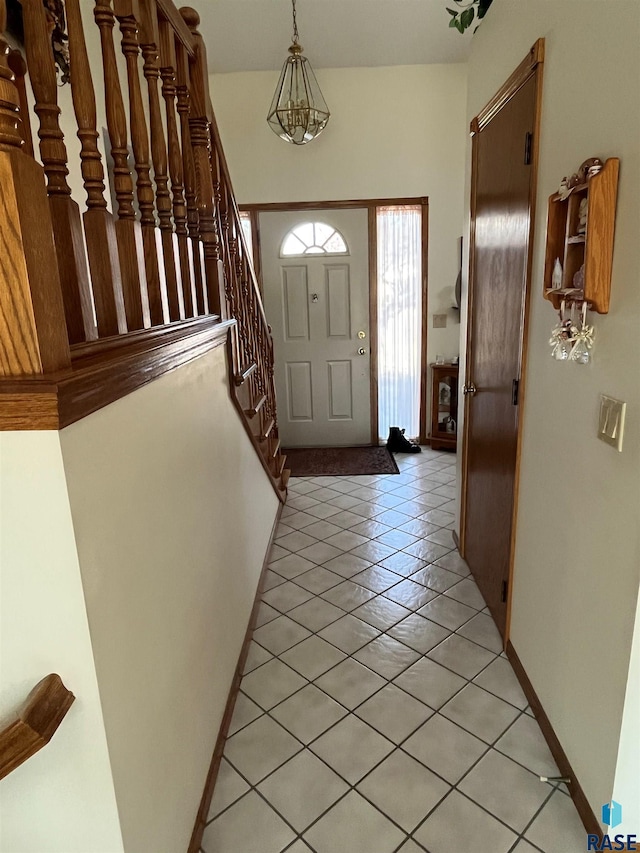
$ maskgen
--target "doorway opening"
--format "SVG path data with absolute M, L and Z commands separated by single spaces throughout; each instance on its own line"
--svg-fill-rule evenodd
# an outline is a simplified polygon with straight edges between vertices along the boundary
M 390 425 L 405 428 L 407 436 L 425 443 L 428 435 L 427 358 L 427 289 L 428 199 L 424 197 L 242 205 L 241 212 L 245 240 L 252 255 L 267 318 L 273 332 L 280 435 L 287 447 L 378 445 L 388 437 Z

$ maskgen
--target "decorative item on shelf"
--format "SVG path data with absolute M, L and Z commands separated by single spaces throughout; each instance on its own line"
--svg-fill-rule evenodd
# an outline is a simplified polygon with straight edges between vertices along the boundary
M 552 284 L 551 282 L 552 289 L 560 289 L 562 286 L 563 272 L 562 265 L 559 258 L 556 258 L 553 270 L 552 279 Z
M 560 183 L 558 191 L 558 195 L 560 199 L 564 201 L 571 193 L 571 188 L 569 184 L 569 179 L 564 176 Z
M 595 332 L 594 327 L 587 324 L 587 317 L 588 307 L 586 302 L 583 302 L 581 312 L 581 322 L 574 335 L 574 341 L 570 355 L 570 359 L 575 362 L 581 364 L 588 364 L 591 360 L 591 355 L 590 351 L 593 345 Z
M 579 208 L 578 222 L 578 226 L 577 233 L 580 235 L 586 233 L 587 224 L 588 208 L 588 198 L 585 197 L 581 200 Z
M 584 262 L 575 274 L 573 280 L 573 289 L 579 292 L 584 292 L 584 284 L 585 280 L 584 267 Z
M 590 158 L 582 163 L 577 172 L 568 177 L 566 176 L 561 180 L 558 191 L 558 195 L 561 200 L 565 200 L 577 187 L 581 187 L 592 177 L 599 173 L 602 169 L 604 164 L 599 158 Z
M 296 13 L 296 0 L 292 0 L 293 30 L 292 44 L 289 48 L 290 56 L 285 60 L 267 118 L 267 122 L 276 135 L 288 142 L 298 145 L 306 144 L 319 135 L 326 126 L 329 119 L 330 113 L 310 64 L 306 57 L 302 55 L 303 49 L 299 42 Z

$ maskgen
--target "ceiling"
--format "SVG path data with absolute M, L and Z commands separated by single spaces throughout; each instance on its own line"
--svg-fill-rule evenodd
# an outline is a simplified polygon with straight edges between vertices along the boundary
M 455 4 L 450 0 L 322 0 L 297 0 L 297 13 L 300 41 L 313 67 L 357 67 L 466 62 L 472 33 L 461 34 L 447 26 L 450 18 L 445 7 Z M 207 45 L 210 72 L 273 70 L 281 68 L 291 40 L 291 0 L 202 0 L 197 5 L 202 18 L 200 29 Z

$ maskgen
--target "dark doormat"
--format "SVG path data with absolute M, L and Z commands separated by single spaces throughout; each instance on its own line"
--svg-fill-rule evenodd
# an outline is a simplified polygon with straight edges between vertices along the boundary
M 286 467 L 290 469 L 292 477 L 333 476 L 346 476 L 380 474 L 400 474 L 393 455 L 384 447 L 332 447 L 330 448 L 294 448 L 282 450 L 287 458 Z

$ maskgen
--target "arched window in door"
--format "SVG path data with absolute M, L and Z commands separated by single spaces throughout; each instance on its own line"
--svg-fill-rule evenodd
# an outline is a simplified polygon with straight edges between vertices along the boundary
M 286 236 L 281 247 L 281 257 L 299 257 L 307 255 L 347 255 L 349 251 L 345 240 L 338 230 L 325 222 L 305 222 L 294 227 Z

